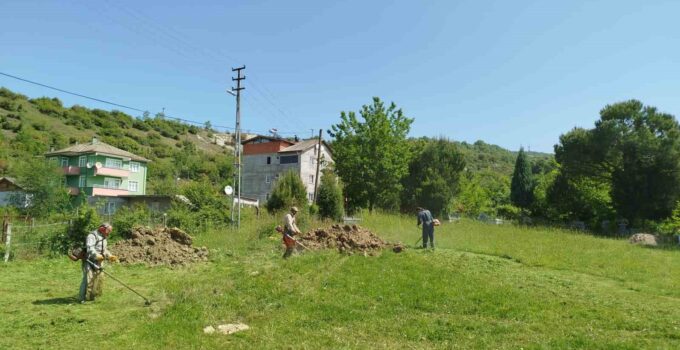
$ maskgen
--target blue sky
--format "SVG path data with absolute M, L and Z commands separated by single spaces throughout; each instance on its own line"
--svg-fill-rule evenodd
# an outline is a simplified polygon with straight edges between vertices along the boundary
M 306 137 L 312 135 L 311 129 L 327 128 L 339 120 L 340 111 L 358 110 L 374 96 L 397 103 L 414 120 L 410 136 L 442 136 L 461 141 L 481 140 L 515 150 L 521 145 L 549 153 L 561 134 L 576 126 L 591 127 L 605 104 L 635 98 L 674 115 L 680 115 L 677 84 L 680 80 L 680 31 L 676 23 L 680 2 L 668 1 L 364 1 L 259 1 L 3 0 L 0 15 L 0 72 L 6 73 L 156 113 L 165 108 L 167 115 L 233 127 L 235 100 L 224 91 L 232 85 L 230 68 L 246 64 L 242 113 L 244 130 L 265 131 L 272 128 Z M 67 103 L 107 109 L 114 108 L 0 76 L 0 85 L 30 96 L 57 96 Z

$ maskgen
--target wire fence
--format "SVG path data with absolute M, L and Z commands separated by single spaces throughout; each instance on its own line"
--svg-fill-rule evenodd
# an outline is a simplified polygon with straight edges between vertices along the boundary
M 50 239 L 59 233 L 65 232 L 69 225 L 69 221 L 45 222 L 40 222 L 32 218 L 27 219 L 5 217 L 3 220 L 0 250 L 1 256 L 5 262 L 12 260 L 29 260 L 44 255 L 49 252 L 50 244 Z

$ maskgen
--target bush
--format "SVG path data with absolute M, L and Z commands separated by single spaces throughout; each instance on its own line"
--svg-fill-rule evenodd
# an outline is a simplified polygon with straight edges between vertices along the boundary
M 79 207 L 77 213 L 70 226 L 66 228 L 63 232 L 53 236 L 49 243 L 50 250 L 55 253 L 62 254 L 66 254 L 73 246 L 85 247 L 85 242 L 87 235 L 101 224 L 101 221 L 95 209 L 84 204 Z
M 302 214 L 308 202 L 306 192 L 305 186 L 299 176 L 295 171 L 289 171 L 282 176 L 277 182 L 275 186 L 272 194 L 265 205 L 268 211 L 272 213 L 290 208 L 292 206 L 297 206 Z
M 321 183 L 319 187 L 317 197 L 318 211 L 320 218 L 329 218 L 338 221 L 342 220 L 343 214 L 343 198 L 342 189 L 336 176 L 332 171 L 324 171 L 323 177 L 321 179 Z
M 136 205 L 132 208 L 126 207 L 122 207 L 117 210 L 114 216 L 112 225 L 115 231 L 119 233 L 122 238 L 130 238 L 134 226 L 145 225 L 148 221 L 151 213 L 146 206 L 139 204 L 141 205 Z

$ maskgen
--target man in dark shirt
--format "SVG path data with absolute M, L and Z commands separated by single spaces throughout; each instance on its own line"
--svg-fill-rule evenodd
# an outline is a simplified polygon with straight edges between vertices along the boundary
M 418 217 L 417 226 L 420 226 L 422 223 L 422 238 L 423 248 L 427 248 L 428 240 L 430 243 L 430 247 L 434 250 L 434 219 L 432 215 L 429 210 L 419 207 L 417 209 L 417 219 Z

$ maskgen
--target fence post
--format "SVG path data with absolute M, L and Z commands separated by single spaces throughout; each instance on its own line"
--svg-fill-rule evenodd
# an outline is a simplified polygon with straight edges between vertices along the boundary
M 6 245 L 5 251 L 4 262 L 7 263 L 9 259 L 10 254 L 11 240 L 11 224 L 10 222 L 7 226 L 7 233 L 5 245 Z

